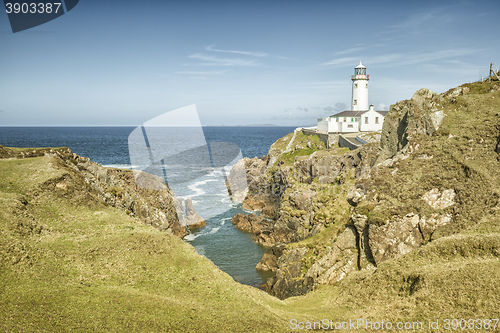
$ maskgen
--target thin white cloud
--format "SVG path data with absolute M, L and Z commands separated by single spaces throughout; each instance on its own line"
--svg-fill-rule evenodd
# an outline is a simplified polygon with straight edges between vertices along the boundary
M 180 74 L 195 75 L 205 76 L 208 75 L 220 75 L 228 72 L 228 70 L 225 70 L 221 71 L 177 71 L 176 73 Z
M 269 54 L 260 52 L 238 51 L 240 50 L 226 50 L 214 48 L 216 47 L 213 44 L 206 47 L 205 50 L 210 51 L 222 53 L 226 53 L 243 55 L 255 57 L 265 57 L 269 56 Z
M 482 51 L 478 49 L 446 49 L 432 52 L 400 54 L 402 53 L 390 53 L 377 56 L 368 56 L 361 59 L 366 65 L 389 65 L 393 66 L 423 64 L 444 60 L 449 60 L 458 57 L 475 53 Z M 322 64 L 323 66 L 339 67 L 356 64 L 360 59 L 352 57 L 346 57 L 334 59 Z
M 199 53 L 194 53 L 196 54 L 189 55 L 189 58 L 203 61 L 202 65 L 223 66 L 256 66 L 259 64 L 254 60 L 250 60 L 239 58 L 221 58 L 207 55 Z
M 358 46 L 360 47 L 355 47 L 351 48 L 336 52 L 335 55 L 338 56 L 349 54 L 366 50 L 367 46 Z
M 351 57 L 345 57 L 341 58 L 337 58 L 322 64 L 320 64 L 326 66 L 339 67 L 343 67 L 343 66 L 351 64 L 355 62 L 357 58 Z
M 214 44 L 213 44 L 206 47 L 205 48 L 206 51 L 216 52 L 223 53 L 235 54 L 253 57 L 262 58 L 278 59 L 282 60 L 299 61 L 299 60 L 293 58 L 276 55 L 272 55 L 268 53 L 260 52 L 245 51 L 237 50 L 228 50 L 220 49 L 216 48 Z

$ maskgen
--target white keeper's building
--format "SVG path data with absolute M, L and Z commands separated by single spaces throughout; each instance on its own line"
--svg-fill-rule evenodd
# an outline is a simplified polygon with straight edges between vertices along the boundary
M 385 117 L 388 111 L 378 111 L 374 109 L 373 105 L 368 105 L 368 87 L 369 75 L 367 75 L 366 67 L 361 63 L 355 67 L 355 74 L 351 76 L 352 82 L 352 91 L 351 110 L 347 110 L 325 118 L 318 118 L 317 125 L 317 133 L 336 133 L 367 132 L 380 131 Z

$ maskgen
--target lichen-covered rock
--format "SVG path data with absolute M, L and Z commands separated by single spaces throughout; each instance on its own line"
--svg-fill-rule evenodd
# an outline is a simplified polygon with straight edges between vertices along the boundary
M 392 157 L 406 146 L 414 135 L 421 133 L 430 135 L 438 129 L 445 116 L 439 105 L 442 97 L 435 93 L 425 88 L 417 91 L 410 100 L 401 101 L 391 106 L 389 113 L 385 116 L 380 142 L 380 146 L 383 152 L 383 159 Z
M 428 203 L 432 208 L 437 209 L 443 209 L 454 205 L 455 190 L 449 189 L 445 190 L 441 193 L 438 188 L 434 188 L 426 193 L 421 198 Z
M 271 294 L 281 299 L 293 296 L 296 296 L 305 294 L 313 289 L 313 282 L 312 278 L 302 276 L 302 267 L 303 265 L 302 260 L 307 252 L 307 248 L 298 248 L 296 249 L 288 250 L 286 254 L 281 256 L 278 261 L 278 268 L 275 276 L 266 282 L 266 291 Z
M 265 229 L 269 223 L 265 218 L 252 213 L 252 214 L 245 215 L 240 213 L 233 217 L 232 222 L 237 228 L 243 231 L 255 234 L 261 233 L 263 229 Z
M 411 213 L 403 217 L 396 217 L 389 221 L 384 225 L 378 226 L 374 224 L 369 224 L 369 244 L 374 260 L 377 265 L 386 260 L 409 252 L 412 250 L 421 246 L 423 242 L 422 236 L 419 230 L 419 215 Z
M 349 191 L 346 198 L 347 201 L 350 205 L 355 207 L 363 198 L 364 197 L 364 193 L 362 189 L 361 188 L 351 187 L 349 190 Z
M 423 239 L 428 242 L 432 240 L 432 236 L 435 230 L 439 227 L 444 226 L 450 223 L 453 217 L 449 214 L 440 215 L 435 213 L 428 218 L 422 217 L 419 222 L 419 226 Z
M 275 272 L 277 270 L 278 266 L 278 259 L 282 254 L 285 247 L 285 245 L 281 244 L 280 245 L 276 245 L 271 247 L 267 249 L 266 250 L 260 262 L 256 265 L 256 270 L 265 271 L 271 271 Z
M 82 177 L 83 183 L 93 190 L 90 192 L 103 202 L 126 212 L 146 224 L 181 237 L 187 235 L 187 229 L 180 224 L 172 191 L 163 180 L 153 175 L 144 172 L 140 173 L 141 183 L 151 185 L 146 188 L 138 186 L 132 171 L 123 169 L 107 168 L 78 155 L 74 154 L 67 148 L 58 148 L 46 151 L 42 154 L 47 154 L 60 158 L 61 163 L 63 163 L 74 172 L 74 177 Z M 69 186 L 69 184 L 63 177 L 59 182 L 46 186 L 53 186 L 59 190 L 74 194 L 85 189 L 76 189 Z
M 357 265 L 358 253 L 356 243 L 356 237 L 355 232 L 350 228 L 346 228 L 344 232 L 340 234 L 336 241 L 316 260 L 305 276 L 312 279 L 315 285 L 318 284 L 334 284 L 340 281 L 347 276 L 348 273 L 357 270 Z

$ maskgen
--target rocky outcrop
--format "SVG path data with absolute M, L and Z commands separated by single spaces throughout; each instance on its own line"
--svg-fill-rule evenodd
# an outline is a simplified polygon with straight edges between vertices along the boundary
M 286 255 L 279 256 L 278 265 L 278 269 L 275 276 L 266 282 L 266 291 L 271 294 L 281 299 L 293 296 L 302 295 L 312 290 L 314 285 L 311 277 L 303 277 L 303 263 L 302 261 L 307 252 L 306 248 L 301 247 L 287 251 Z
M 414 135 L 419 134 L 432 135 L 439 127 L 444 119 L 444 113 L 440 105 L 443 97 L 425 88 L 417 91 L 410 100 L 402 101 L 391 106 L 389 113 L 385 116 L 380 142 L 383 154 L 383 159 L 392 157 L 399 151 L 403 150 L 407 145 Z
M 474 91 L 488 89 L 485 93 L 495 93 L 497 88 L 488 86 L 472 88 L 464 85 L 440 95 L 425 89 L 418 90 L 411 99 L 394 104 L 386 117 L 379 145 L 368 143 L 355 151 L 341 152 L 333 149 L 298 154 L 306 145 L 289 142 L 298 136 L 297 132 L 277 141 L 273 146 L 273 165 L 259 171 L 261 175 L 253 178 L 253 190 L 246 196 L 247 208 L 265 210 L 266 205 L 272 202 L 274 213 L 268 216 L 274 220 L 264 228 L 270 244 L 276 232 L 285 232 L 279 240 L 288 245 L 281 251 L 268 250 L 258 266 L 277 271 L 276 275 L 265 284 L 268 292 L 281 298 L 297 295 L 307 292 L 319 284 L 336 284 L 354 270 L 376 269 L 383 262 L 404 255 L 441 237 L 454 234 L 466 225 L 477 222 L 484 213 L 496 211 L 499 200 L 498 190 L 490 187 L 496 176 L 490 173 L 497 165 L 484 169 L 479 161 L 491 157 L 492 148 L 500 155 L 500 141 L 497 131 L 492 130 L 497 122 L 490 119 L 500 116 L 489 105 L 495 96 L 484 97 L 487 110 L 481 115 L 485 119 L 468 121 L 478 99 L 467 96 Z M 467 131 L 462 130 L 465 123 L 469 126 Z
M 68 172 L 58 179 L 52 179 L 43 184 L 46 189 L 58 192 L 76 200 L 80 197 L 92 197 L 93 201 L 115 207 L 145 223 L 159 229 L 182 237 L 187 234 L 186 228 L 180 225 L 177 215 L 172 192 L 168 186 L 158 177 L 145 173 L 139 175 L 145 183 L 150 185 L 148 189 L 137 186 L 132 170 L 107 168 L 71 152 L 70 148 L 40 148 L 16 150 L 0 147 L 0 158 L 29 158 L 43 156 L 51 156 L 55 158 L 54 162 L 65 168 Z
M 191 230 L 200 228 L 206 226 L 206 221 L 195 211 L 193 205 L 192 200 L 193 199 L 189 198 L 185 200 L 185 203 L 186 225 Z
M 358 250 L 356 240 L 356 234 L 352 227 L 347 227 L 332 244 L 326 248 L 312 265 L 305 275 L 306 278 L 310 278 L 314 281 L 314 285 L 323 284 L 334 284 L 342 280 L 347 274 L 358 269 Z
M 258 216 L 253 213 L 246 215 L 240 213 L 234 216 L 231 222 L 240 230 L 254 234 L 253 240 L 260 244 L 267 247 L 271 247 L 280 244 L 285 244 L 293 241 L 297 241 L 296 236 L 292 229 L 288 224 L 284 224 L 270 220 L 269 220 L 262 216 Z
M 451 206 L 454 204 L 455 192 L 453 189 L 449 189 L 445 190 L 441 193 L 438 188 L 434 188 L 427 192 L 422 196 L 422 200 L 428 203 L 432 208 L 437 209 L 443 209 Z
M 285 248 L 284 243 L 279 245 L 275 245 L 267 249 L 266 250 L 260 262 L 256 265 L 256 270 L 265 271 L 270 271 L 275 272 L 278 267 L 278 260 L 282 255 Z

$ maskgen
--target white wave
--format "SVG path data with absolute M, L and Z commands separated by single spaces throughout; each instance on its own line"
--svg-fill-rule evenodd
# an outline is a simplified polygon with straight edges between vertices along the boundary
M 108 165 L 103 165 L 103 167 L 111 168 L 126 169 L 136 169 L 140 166 L 133 166 L 129 164 L 106 164 Z
M 189 234 L 184 237 L 184 240 L 188 241 L 192 241 L 201 236 L 207 235 L 214 234 L 219 231 L 220 228 L 218 226 L 217 228 L 213 228 L 209 231 L 208 232 L 204 232 L 196 234 Z
M 184 239 L 184 240 L 188 241 L 192 241 L 201 235 L 202 234 L 196 234 L 198 235 L 193 234 L 189 234 L 185 236 Z
M 209 234 L 213 234 L 217 232 L 217 230 L 218 232 L 220 228 L 212 228 L 210 232 L 206 233 Z

